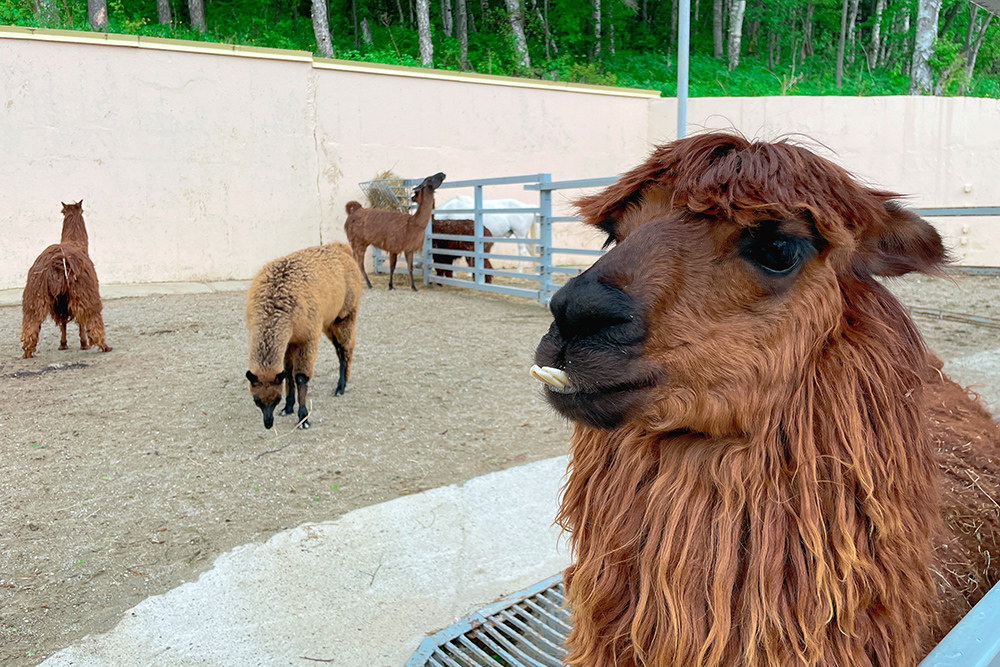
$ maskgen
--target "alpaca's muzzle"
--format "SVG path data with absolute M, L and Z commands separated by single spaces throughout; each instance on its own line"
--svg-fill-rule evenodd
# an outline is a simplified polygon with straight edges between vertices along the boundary
M 573 393 L 577 390 L 572 384 L 568 374 L 563 370 L 558 368 L 547 366 L 540 366 L 536 364 L 530 368 L 530 374 L 536 379 L 548 386 L 550 390 L 565 394 Z

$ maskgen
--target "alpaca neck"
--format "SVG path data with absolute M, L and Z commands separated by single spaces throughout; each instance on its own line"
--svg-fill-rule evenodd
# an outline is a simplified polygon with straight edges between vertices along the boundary
M 930 574 L 932 539 L 937 528 L 938 509 L 930 447 L 918 407 L 919 379 L 913 365 L 922 352 L 901 307 L 866 298 L 845 308 L 879 311 L 904 332 L 892 341 L 884 330 L 853 329 L 834 338 L 810 367 L 798 388 L 752 437 L 723 439 L 695 433 L 656 435 L 631 424 L 611 433 L 578 426 L 574 435 L 572 469 L 558 518 L 571 532 L 577 560 L 567 574 L 571 605 L 581 618 L 570 641 L 570 662 L 588 665 L 891 665 L 916 663 L 930 618 L 935 588 Z
M 433 191 L 425 188 L 418 195 L 418 208 L 409 218 L 409 226 L 414 229 L 424 230 L 431 219 L 431 214 L 434 207 L 434 200 Z
M 85 252 L 88 248 L 89 241 L 84 222 L 82 212 L 76 211 L 67 213 L 64 217 L 60 243 L 64 245 L 69 244 L 78 247 L 82 247 Z

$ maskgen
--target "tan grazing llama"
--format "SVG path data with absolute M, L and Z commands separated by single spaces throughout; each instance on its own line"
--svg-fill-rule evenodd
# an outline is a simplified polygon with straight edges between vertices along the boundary
M 103 352 L 112 351 L 111 347 L 106 344 L 98 277 L 88 253 L 89 240 L 84 221 L 81 201 L 71 204 L 62 203 L 63 223 L 60 243 L 48 246 L 38 257 L 29 270 L 22 298 L 22 322 L 21 341 L 24 359 L 34 356 L 42 323 L 50 315 L 61 330 L 60 350 L 67 349 L 67 323 L 75 318 L 79 328 L 81 349 L 87 350 L 94 344 Z
M 364 208 L 356 201 L 348 202 L 345 208 L 348 215 L 344 227 L 356 262 L 369 288 L 373 287 L 364 268 L 365 252 L 370 244 L 390 253 L 390 268 L 388 289 L 392 290 L 396 263 L 398 254 L 403 253 L 407 262 L 411 289 L 417 291 L 413 277 L 413 254 L 422 248 L 425 231 L 434 207 L 434 192 L 445 179 L 445 174 L 440 172 L 426 178 L 414 188 L 413 200 L 419 205 L 414 214 L 378 209 Z
M 349 378 L 355 340 L 355 327 L 361 291 L 361 281 L 347 246 L 339 242 L 300 250 L 267 263 L 254 278 L 248 291 L 246 307 L 246 321 L 249 333 L 249 369 L 246 374 L 254 402 L 261 411 L 265 428 L 272 428 L 274 410 L 281 399 L 283 382 L 285 387 L 285 404 L 280 414 L 293 414 L 297 387 L 299 428 L 309 429 L 307 395 L 320 338 L 324 333 L 333 344 L 339 359 L 339 378 L 333 396 L 343 395 Z
M 754 142 L 728 133 L 709 133 L 666 144 L 604 191 L 576 202 L 585 221 L 605 231 L 614 248 L 552 298 L 553 324 L 537 349 L 533 374 L 546 383 L 550 405 L 575 423 L 570 470 L 558 518 L 571 537 L 575 562 L 564 573 L 573 620 L 567 664 L 583 667 L 912 667 L 997 580 L 1000 537 L 1000 430 L 979 402 L 943 375 L 906 311 L 875 277 L 941 273 L 947 256 L 935 228 L 896 203 L 898 195 L 862 185 L 833 163 L 789 142 Z

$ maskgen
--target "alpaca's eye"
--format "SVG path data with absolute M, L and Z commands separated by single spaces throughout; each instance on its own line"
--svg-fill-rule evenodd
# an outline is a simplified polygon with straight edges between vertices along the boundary
M 606 219 L 597 223 L 597 226 L 609 236 L 602 245 L 602 251 L 617 243 L 617 238 L 615 234 L 615 230 L 616 224 L 614 220 Z
M 766 273 L 777 276 L 784 276 L 792 274 L 814 250 L 812 244 L 807 240 L 794 236 L 778 233 L 774 230 L 763 230 L 759 229 L 746 231 L 742 244 L 741 253 L 744 257 L 758 266 Z

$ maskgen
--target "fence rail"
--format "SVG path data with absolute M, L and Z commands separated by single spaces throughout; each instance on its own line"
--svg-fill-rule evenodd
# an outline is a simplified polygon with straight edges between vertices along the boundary
M 571 247 L 553 246 L 553 225 L 579 221 L 577 216 L 553 215 L 552 196 L 554 192 L 605 187 L 615 182 L 617 176 L 554 181 L 548 172 L 506 177 L 462 180 L 442 183 L 438 191 L 472 187 L 474 206 L 470 208 L 441 210 L 435 209 L 434 213 L 467 214 L 474 220 L 474 235 L 435 234 L 429 224 L 425 235 L 422 257 L 414 259 L 421 265 L 425 285 L 440 284 L 528 298 L 547 304 L 559 284 L 552 279 L 556 276 L 575 275 L 584 270 L 574 266 L 558 266 L 554 264 L 554 257 L 579 257 L 591 261 L 604 254 L 604 250 Z M 536 216 L 538 234 L 528 238 L 484 236 L 484 217 L 494 213 L 529 213 Z M 504 209 L 484 208 L 484 189 L 505 185 L 522 185 L 525 191 L 538 193 L 538 205 Z M 973 207 L 922 207 L 910 209 L 921 216 L 934 217 L 1000 216 L 1000 206 L 977 206 Z M 472 242 L 473 250 L 433 248 L 434 240 Z M 441 255 L 471 261 L 469 268 L 434 262 L 432 255 Z M 506 252 L 512 243 L 537 247 L 536 255 L 527 256 Z M 375 248 L 374 257 L 374 272 L 386 273 L 388 263 L 386 255 Z M 1000 275 L 1000 267 L 955 267 L 967 273 Z M 518 272 L 500 268 L 485 268 L 486 259 L 518 263 Z M 453 271 L 457 269 L 472 275 L 469 279 L 437 275 L 437 271 Z M 526 283 L 531 286 L 486 282 L 487 276 Z M 487 243 L 503 248 L 501 252 L 484 252 Z M 404 179 L 407 190 L 419 183 L 421 179 Z M 522 272 L 525 266 L 529 267 L 529 272 Z

